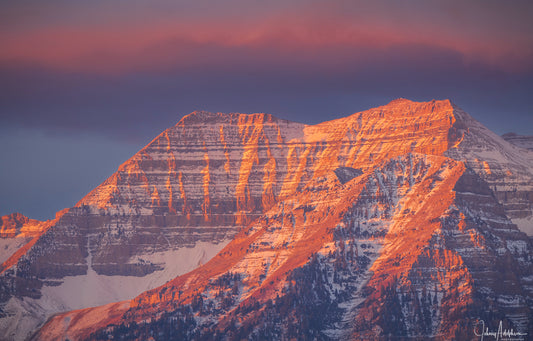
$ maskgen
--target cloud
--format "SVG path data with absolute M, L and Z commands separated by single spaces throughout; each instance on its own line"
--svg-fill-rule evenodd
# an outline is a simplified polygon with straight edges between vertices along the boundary
M 224 6 L 211 2 L 201 1 L 197 4 L 158 2 L 159 6 L 137 1 L 129 3 L 119 1 L 111 3 L 98 2 L 88 7 L 61 4 L 69 15 L 45 15 L 41 22 L 13 27 L 9 26 L 2 38 L 3 44 L 0 60 L 25 61 L 65 70 L 81 72 L 119 73 L 143 70 L 187 68 L 203 65 L 216 65 L 233 58 L 239 59 L 239 54 L 244 50 L 248 58 L 256 52 L 252 61 L 262 62 L 261 56 L 293 62 L 291 56 L 298 55 L 300 60 L 312 62 L 315 54 L 324 55 L 329 52 L 331 59 L 323 62 L 334 62 L 339 49 L 356 62 L 360 53 L 379 52 L 395 46 L 425 45 L 432 48 L 453 51 L 461 55 L 467 63 L 484 63 L 509 71 L 531 70 L 533 60 L 533 25 L 527 15 L 533 8 L 527 2 L 517 1 L 510 5 L 489 1 L 460 2 L 454 1 L 444 3 L 380 1 L 370 3 L 355 1 L 330 1 L 294 2 L 291 6 L 275 0 L 270 7 L 253 7 L 241 1 L 224 2 Z M 46 11 L 62 13 L 60 6 L 52 7 Z

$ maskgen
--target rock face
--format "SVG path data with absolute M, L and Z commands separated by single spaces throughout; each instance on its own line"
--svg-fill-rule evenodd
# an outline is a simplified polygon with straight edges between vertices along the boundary
M 9 215 L 0 217 L 0 237 L 5 238 L 14 237 L 19 234 L 21 229 L 23 225 L 28 224 L 29 220 L 30 219 L 19 213 L 14 213 Z
M 533 153 L 514 147 L 491 132 L 449 101 L 415 102 L 401 99 L 377 108 L 313 126 L 286 121 L 266 114 L 218 114 L 195 112 L 168 129 L 124 164 L 117 172 L 41 232 L 29 248 L 1 265 L 5 322 L 17 316 L 13 307 L 28 311 L 16 298 L 23 296 L 41 304 L 41 311 L 34 311 L 33 329 L 51 312 L 109 304 L 56 315 L 35 335 L 35 339 L 149 339 L 372 339 L 394 337 L 451 339 L 472 339 L 482 322 L 493 330 L 501 320 L 505 328 L 533 335 L 533 249 L 527 233 L 533 234 Z M 66 302 L 63 295 L 82 278 L 106 287 L 105 293 L 122 284 L 120 277 L 139 284 L 145 292 L 130 301 L 114 302 L 132 298 L 141 292 L 130 291 L 128 297 L 109 296 L 108 302 Z M 0 326 L 15 336 L 24 336 L 20 329 Z M 199 254 L 205 261 L 217 255 L 197 269 Z
M 531 236 L 533 235 L 533 181 L 531 175 L 531 170 L 533 166 L 533 152 L 510 144 L 475 120 L 459 108 L 455 108 L 455 116 L 458 118 L 455 125 L 455 130 L 461 135 L 461 143 L 455 148 L 448 149 L 445 154 L 455 159 L 463 161 L 467 167 L 475 171 L 489 186 L 498 200 L 504 207 L 505 213 L 519 229 Z

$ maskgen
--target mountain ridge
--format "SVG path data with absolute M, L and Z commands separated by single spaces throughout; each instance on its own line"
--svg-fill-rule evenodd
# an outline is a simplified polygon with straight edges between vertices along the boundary
M 504 134 L 501 137 L 510 143 L 518 147 L 527 149 L 533 151 L 533 136 L 521 135 L 512 132 Z
M 452 337 L 472 328 L 472 318 L 464 326 L 448 311 L 455 309 L 481 317 L 479 292 L 492 292 L 496 299 L 507 292 L 483 281 L 475 267 L 480 262 L 471 250 L 485 250 L 489 259 L 505 249 L 518 272 L 509 281 L 522 290 L 517 317 L 532 311 L 527 285 L 532 263 L 519 254 L 532 254 L 528 239 L 512 222 L 527 232 L 532 220 L 533 160 L 488 130 L 449 100 L 420 103 L 398 98 L 389 104 L 311 126 L 276 118 L 268 114 L 228 114 L 197 112 L 187 115 L 120 166 L 114 174 L 67 211 L 18 260 L 5 269 L 0 284 L 16 295 L 20 276 L 52 278 L 60 289 L 75 279 L 91 276 L 129 277 L 131 282 L 159 276 L 152 286 L 164 285 L 141 294 L 134 300 L 95 308 L 54 316 L 35 337 L 47 339 L 63 335 L 86 337 L 127 336 L 127 326 L 135 323 L 149 329 L 168 322 L 182 323 L 184 338 L 202 337 L 205 327 L 233 337 L 289 337 L 301 335 L 308 337 L 376 337 L 397 331 L 397 336 L 426 335 Z M 176 278 L 170 255 L 194 251 L 203 242 L 203 250 L 220 250 L 217 256 L 211 252 L 203 266 Z M 291 330 L 288 318 L 312 319 L 322 315 L 323 320 L 307 330 Z M 42 303 L 51 291 L 50 280 L 37 285 L 33 298 Z M 417 273 L 424 263 L 436 274 L 447 270 L 451 273 L 436 281 Z M 296 307 L 287 310 L 287 303 L 308 300 L 310 308 L 323 306 L 323 312 Z M 519 317 L 505 320 L 516 328 L 531 328 Z M 271 331 L 257 327 L 260 320 L 266 325 L 277 321 Z M 466 290 L 456 291 L 447 281 L 462 283 Z M 498 303 L 493 308 L 507 316 L 509 309 Z M 411 249 L 409 258 L 393 250 Z M 161 316 L 150 323 L 144 316 Z M 61 263 L 60 258 L 72 259 L 69 265 Z M 433 310 L 435 315 L 428 318 L 426 311 Z M 369 323 L 382 329 L 367 329 Z M 157 258 L 153 252 L 169 254 Z M 316 292 L 307 287 L 312 282 Z

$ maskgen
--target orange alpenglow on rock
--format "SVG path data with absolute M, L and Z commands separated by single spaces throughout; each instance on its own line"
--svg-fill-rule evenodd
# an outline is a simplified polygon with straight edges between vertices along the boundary
M 398 98 L 387 105 L 312 126 L 283 120 L 268 114 L 229 114 L 194 112 L 164 132 L 120 167 L 117 172 L 65 213 L 6 266 L 0 284 L 54 277 L 57 287 L 66 288 L 76 278 L 107 283 L 108 291 L 125 276 L 141 290 L 111 297 L 96 308 L 71 303 L 44 281 L 33 285 L 50 302 L 60 302 L 73 310 L 55 315 L 33 336 L 38 339 L 146 339 L 153 337 L 164 339 L 367 339 L 404 338 L 471 339 L 480 320 L 491 326 L 502 320 L 506 328 L 533 335 L 531 322 L 533 289 L 533 252 L 528 234 L 533 236 L 533 153 L 510 144 L 493 133 L 448 100 L 420 103 Z M 14 285 L 7 295 L 29 296 L 37 302 L 45 302 Z M 46 240 L 54 242 L 54 248 L 47 247 Z M 32 322 L 35 329 L 44 320 Z M 52 309 L 42 315 L 60 312 Z

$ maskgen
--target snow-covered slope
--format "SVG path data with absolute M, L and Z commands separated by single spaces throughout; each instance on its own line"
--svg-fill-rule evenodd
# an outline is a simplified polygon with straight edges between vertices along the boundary
M 0 319 L 0 329 L 11 339 L 24 338 L 48 317 L 53 314 L 69 310 L 87 308 L 130 299 L 147 290 L 151 289 L 169 281 L 178 275 L 186 273 L 205 263 L 223 248 L 230 240 L 216 244 L 205 242 L 199 242 L 191 248 L 187 247 L 145 255 L 144 261 L 159 264 L 165 264 L 164 269 L 142 276 L 136 276 L 116 275 L 112 276 L 99 274 L 91 267 L 91 255 L 87 255 L 88 270 L 86 274 L 73 276 L 67 276 L 61 279 L 50 279 L 40 288 L 41 298 L 21 297 L 11 297 L 2 310 L 8 316 Z

